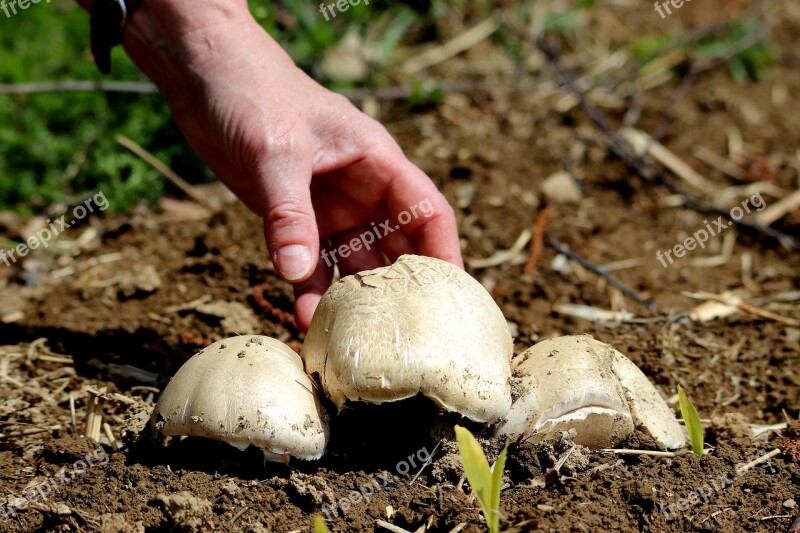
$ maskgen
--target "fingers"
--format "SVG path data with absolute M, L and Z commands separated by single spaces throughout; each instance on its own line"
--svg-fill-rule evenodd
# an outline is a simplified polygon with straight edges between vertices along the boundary
M 295 321 L 298 328 L 302 331 L 308 331 L 314 313 L 318 304 L 326 290 L 330 286 L 333 274 L 333 262 L 327 262 L 323 260 L 318 262 L 316 269 L 310 278 L 303 282 L 294 284 L 295 304 Z
M 387 207 L 390 216 L 413 243 L 412 252 L 445 260 L 463 268 L 455 212 L 427 175 L 405 158 L 398 146 L 393 141 L 389 144 L 380 145 L 366 152 L 366 156 L 345 168 L 333 172 L 339 188 L 347 188 L 359 191 L 363 197 L 380 197 Z M 390 238 L 386 245 L 388 256 L 396 255 L 391 251 L 408 251 L 406 243 L 386 227 L 385 238 Z
M 308 279 L 316 266 L 319 247 L 319 237 L 311 198 L 310 187 L 312 168 L 310 150 L 295 139 L 286 137 L 283 141 L 273 144 L 255 166 L 258 170 L 257 180 L 261 183 L 264 193 L 263 207 L 264 231 L 268 249 L 278 272 L 287 281 L 296 282 Z

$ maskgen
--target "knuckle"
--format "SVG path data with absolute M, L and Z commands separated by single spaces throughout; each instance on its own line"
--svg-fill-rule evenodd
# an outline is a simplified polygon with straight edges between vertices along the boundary
M 269 206 L 265 219 L 270 225 L 282 227 L 289 226 L 293 226 L 306 223 L 310 216 L 307 210 L 299 200 L 292 198 L 288 198 L 277 201 Z

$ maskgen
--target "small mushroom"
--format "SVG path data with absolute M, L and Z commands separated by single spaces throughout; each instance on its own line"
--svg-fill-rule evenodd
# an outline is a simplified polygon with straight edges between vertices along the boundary
M 574 442 L 594 449 L 615 446 L 631 434 L 636 427 L 648 432 L 662 446 L 669 449 L 680 448 L 686 444 L 686 435 L 666 402 L 639 368 L 614 348 L 587 335 L 562 337 L 541 342 L 530 348 L 518 357 L 521 361 L 517 368 L 520 380 L 521 395 L 516 399 L 504 422 L 497 427 L 496 435 L 529 438 L 535 443 L 564 431 L 575 430 Z
M 301 352 L 310 376 L 318 375 L 323 389 L 335 405 L 340 408 L 349 400 L 379 404 L 409 398 L 421 393 L 435 401 L 441 407 L 480 422 L 496 422 L 507 413 L 511 405 L 510 362 L 513 345 L 507 324 L 499 308 L 484 288 L 464 271 L 449 263 L 432 258 L 404 254 L 392 265 L 348 276 L 333 284 L 320 301 Z
M 162 436 L 180 435 L 205 437 L 226 442 L 242 451 L 252 444 L 262 449 L 267 461 L 288 462 L 290 456 L 308 460 L 320 458 L 324 452 L 329 434 L 327 421 L 312 383 L 304 371 L 302 361 L 297 353 L 281 342 L 270 337 L 249 335 L 225 339 L 210 345 L 187 361 L 167 385 L 151 416 L 151 427 Z

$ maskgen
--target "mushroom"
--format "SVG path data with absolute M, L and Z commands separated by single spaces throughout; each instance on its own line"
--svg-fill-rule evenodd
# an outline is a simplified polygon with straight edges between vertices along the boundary
M 348 276 L 333 284 L 320 301 L 301 352 L 308 373 L 318 379 L 327 395 L 340 410 L 347 400 L 378 404 L 406 399 L 421 393 L 430 398 L 445 410 L 457 412 L 477 422 L 497 423 L 509 410 L 511 403 L 510 360 L 513 350 L 512 338 L 503 314 L 483 286 L 461 269 L 442 260 L 404 254 L 392 265 Z
M 242 451 L 252 444 L 262 449 L 267 461 L 288 462 L 290 456 L 308 460 L 320 458 L 324 452 L 329 434 L 327 420 L 310 378 L 304 373 L 301 357 L 282 342 L 269 337 L 248 335 L 225 339 L 210 345 L 187 361 L 168 384 L 155 408 L 150 421 L 153 430 L 164 436 L 176 435 L 199 436 L 226 442 Z
M 537 443 L 562 431 L 575 430 L 574 442 L 595 449 L 615 446 L 631 434 L 636 426 L 648 433 L 662 446 L 669 449 L 680 448 L 686 444 L 686 435 L 669 407 L 652 384 L 636 365 L 615 349 L 586 335 L 561 337 L 541 342 L 522 353 L 517 370 L 520 380 L 521 395 L 516 399 L 504 422 L 497 427 L 496 434 L 500 436 L 525 437 Z

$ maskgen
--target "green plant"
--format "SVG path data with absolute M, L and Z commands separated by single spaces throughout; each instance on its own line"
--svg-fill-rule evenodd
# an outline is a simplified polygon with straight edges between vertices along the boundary
M 492 468 L 482 449 L 473 434 L 467 429 L 457 425 L 455 429 L 461 459 L 466 476 L 478 501 L 490 532 L 495 533 L 499 531 L 500 512 L 499 507 L 503 473 L 508 449 L 508 440 Z
M 677 388 L 679 398 L 679 402 L 682 416 L 688 431 L 693 452 L 699 456 L 703 456 L 704 446 L 704 434 L 702 425 L 698 413 L 694 406 L 688 398 L 683 388 L 679 384 Z
M 314 518 L 314 533 L 330 533 L 330 532 L 324 520 L 321 516 L 317 515 Z

